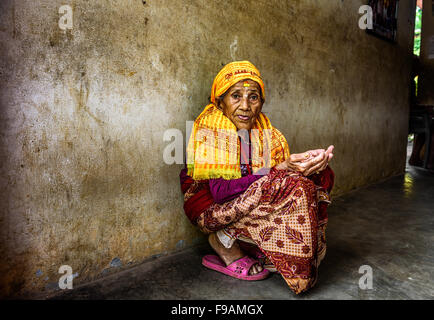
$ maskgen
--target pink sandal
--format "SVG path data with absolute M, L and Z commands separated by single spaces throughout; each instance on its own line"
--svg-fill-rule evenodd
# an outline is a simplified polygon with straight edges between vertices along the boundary
M 247 256 L 246 256 L 235 261 L 228 266 L 216 255 L 207 255 L 203 257 L 202 262 L 203 265 L 208 268 L 238 279 L 250 281 L 261 280 L 265 278 L 269 275 L 269 270 L 263 269 L 260 273 L 253 275 L 249 275 L 248 273 L 250 269 L 253 265 L 258 263 L 258 261 Z
M 240 248 L 250 256 L 258 260 L 260 264 L 261 265 L 267 270 L 274 273 L 278 271 L 277 270 L 273 263 L 265 255 L 257 246 L 246 242 L 240 241 L 239 242 Z

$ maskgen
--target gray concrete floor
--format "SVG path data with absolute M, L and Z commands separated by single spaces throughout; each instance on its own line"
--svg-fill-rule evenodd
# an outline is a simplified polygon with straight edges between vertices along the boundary
M 60 299 L 237 299 L 434 299 L 434 174 L 417 168 L 407 167 L 405 175 L 395 177 L 337 198 L 329 208 L 329 223 L 327 233 L 328 248 L 326 257 L 319 269 L 319 279 L 317 285 L 307 293 L 296 295 L 291 292 L 280 275 L 274 274 L 264 281 L 250 282 L 238 280 L 207 269 L 200 264 L 202 256 L 211 252 L 210 247 L 205 244 L 168 256 L 158 258 L 121 272 L 73 289 L 51 298 Z M 366 290 L 359 289 L 359 268 L 363 265 L 371 266 L 373 271 L 373 288 Z

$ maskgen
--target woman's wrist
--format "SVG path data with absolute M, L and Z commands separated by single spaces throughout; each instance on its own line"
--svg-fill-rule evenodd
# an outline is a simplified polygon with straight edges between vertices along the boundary
M 288 168 L 286 161 L 282 162 L 275 166 L 273 167 L 277 170 L 287 170 Z

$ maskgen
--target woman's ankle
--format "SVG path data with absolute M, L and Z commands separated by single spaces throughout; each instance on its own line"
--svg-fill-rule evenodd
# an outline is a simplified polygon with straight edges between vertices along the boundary
M 243 252 L 242 252 L 237 243 L 234 243 L 231 248 L 227 248 L 221 243 L 216 234 L 217 233 L 212 233 L 211 235 L 210 233 L 208 240 L 210 244 L 213 249 L 222 260 L 228 265 L 235 261 L 244 256 Z

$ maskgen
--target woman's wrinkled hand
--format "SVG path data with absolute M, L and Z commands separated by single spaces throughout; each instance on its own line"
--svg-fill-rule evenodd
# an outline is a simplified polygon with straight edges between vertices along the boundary
M 310 150 L 303 153 L 297 154 L 291 154 L 287 160 L 280 164 L 276 166 L 276 169 L 281 170 L 286 170 L 298 172 L 306 176 L 323 171 L 327 166 L 333 156 L 334 146 L 329 146 L 327 150 L 322 149 Z

